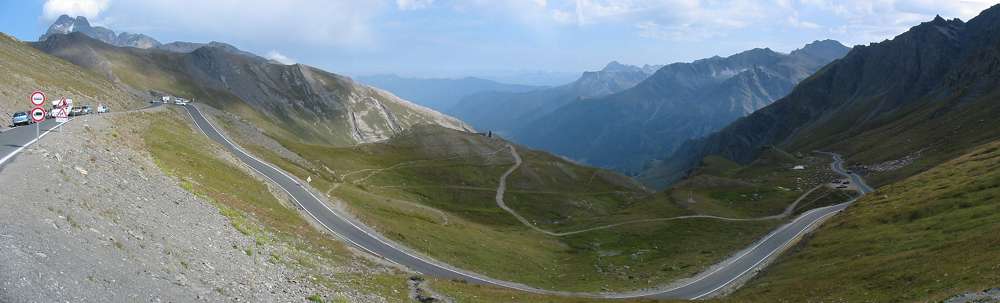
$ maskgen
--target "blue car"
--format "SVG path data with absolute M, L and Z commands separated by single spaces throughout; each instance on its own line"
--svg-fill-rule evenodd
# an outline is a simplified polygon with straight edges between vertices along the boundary
M 32 120 L 28 113 L 24 112 L 18 112 L 13 115 L 12 120 L 12 125 L 15 126 L 28 125 L 32 123 Z

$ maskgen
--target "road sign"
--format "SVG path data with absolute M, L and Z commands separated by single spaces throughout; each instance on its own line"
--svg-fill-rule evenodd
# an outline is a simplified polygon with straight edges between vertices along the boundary
M 52 115 L 55 119 L 57 123 L 61 123 L 68 122 L 69 112 L 69 110 L 65 107 L 61 107 L 53 110 L 53 115 Z
M 46 113 L 44 109 L 39 107 L 37 107 L 31 110 L 31 116 L 34 122 L 38 123 L 44 121 Z
M 52 115 L 55 119 L 57 123 L 64 123 L 69 121 L 68 116 L 69 118 L 71 99 L 67 99 L 63 98 L 55 102 L 57 107 L 53 109 Z
M 44 93 L 40 91 L 34 91 L 36 92 L 32 92 L 29 98 L 31 102 L 36 108 L 39 107 L 43 106 L 46 100 Z

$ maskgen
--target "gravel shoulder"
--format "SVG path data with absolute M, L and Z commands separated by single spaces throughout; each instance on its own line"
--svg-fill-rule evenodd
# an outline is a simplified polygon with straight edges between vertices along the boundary
M 309 295 L 324 294 L 364 302 L 386 302 L 377 295 L 358 293 L 349 287 L 326 286 L 311 282 L 310 273 L 283 262 L 269 262 L 269 252 L 248 253 L 242 248 L 254 245 L 254 239 L 239 232 L 216 207 L 179 187 L 177 181 L 162 173 L 147 154 L 137 147 L 140 131 L 128 126 L 112 125 L 112 115 L 94 115 L 77 119 L 30 147 L 0 171 L 3 193 L 0 200 L 0 250 L 0 302 L 129 302 L 152 301 L 195 302 L 241 301 L 262 302 L 303 302 Z M 350 264 L 328 264 L 323 270 L 336 273 L 355 273 L 366 269 Z

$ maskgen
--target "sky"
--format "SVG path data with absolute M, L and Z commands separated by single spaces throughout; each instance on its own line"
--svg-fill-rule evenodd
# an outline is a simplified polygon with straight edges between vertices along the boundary
M 144 33 L 164 42 L 181 41 L 204 42 L 218 40 L 279 61 L 303 63 L 346 75 L 396 74 L 414 77 L 446 77 L 508 75 L 531 72 L 570 74 L 599 69 L 612 60 L 634 65 L 684 62 L 717 55 L 724 56 L 762 46 L 786 53 L 814 40 L 835 39 L 849 46 L 886 40 L 936 15 L 967 20 L 998 1 L 965 0 L 597 0 L 163 0 L 0 0 L 0 30 L 26 41 L 35 41 L 60 14 L 85 16 L 95 24 L 121 31 Z

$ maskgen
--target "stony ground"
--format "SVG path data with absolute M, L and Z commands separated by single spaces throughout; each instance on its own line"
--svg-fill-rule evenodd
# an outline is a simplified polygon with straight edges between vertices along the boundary
M 353 302 L 377 302 L 385 299 L 344 289 L 327 289 L 312 282 L 299 270 L 279 262 L 268 262 L 265 253 L 248 254 L 240 248 L 252 245 L 253 239 L 238 232 L 215 207 L 179 187 L 176 181 L 163 174 L 146 154 L 114 139 L 128 137 L 126 129 L 110 130 L 110 119 L 105 116 L 87 116 L 73 121 L 28 149 L 0 171 L 0 209 L 0 283 L 0 302 L 193 302 L 304 302 L 309 295 L 334 293 Z
M 977 292 L 973 292 L 957 295 L 944 301 L 944 303 L 995 303 L 1000 302 L 1000 288 L 995 288 Z

